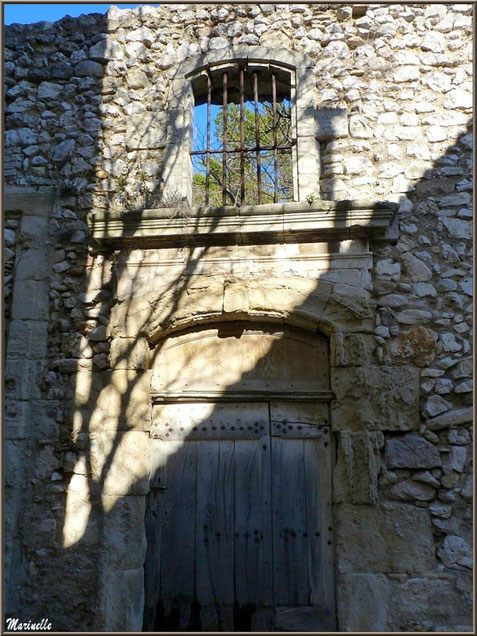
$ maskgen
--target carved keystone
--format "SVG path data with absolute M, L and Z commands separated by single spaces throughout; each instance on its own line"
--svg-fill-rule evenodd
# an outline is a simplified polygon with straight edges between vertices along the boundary
M 249 309 L 248 289 L 245 286 L 243 282 L 233 281 L 225 281 L 224 293 L 223 308 L 224 313 L 231 313 L 244 312 L 248 313 Z

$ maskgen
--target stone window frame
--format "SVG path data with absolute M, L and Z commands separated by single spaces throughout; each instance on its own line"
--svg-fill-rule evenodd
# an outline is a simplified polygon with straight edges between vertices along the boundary
M 219 67 L 224 70 L 237 62 L 246 63 L 253 68 L 254 64 L 263 68 L 264 65 L 285 69 L 291 72 L 291 104 L 294 147 L 292 155 L 293 165 L 294 202 L 305 201 L 310 194 L 318 197 L 320 192 L 320 159 L 316 111 L 316 87 L 314 64 L 304 56 L 294 51 L 264 47 L 246 47 L 242 46 L 216 50 L 188 59 L 179 66 L 171 82 L 166 127 L 165 153 L 160 185 L 160 192 L 163 203 L 190 207 L 192 203 L 192 161 L 189 153 L 192 146 L 194 99 L 192 78 L 207 69 L 215 70 Z

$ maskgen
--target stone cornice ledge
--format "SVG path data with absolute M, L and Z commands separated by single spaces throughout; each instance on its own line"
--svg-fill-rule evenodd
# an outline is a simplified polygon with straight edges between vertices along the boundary
M 386 238 L 393 240 L 393 236 L 386 236 L 399 205 L 388 201 L 375 202 L 367 200 L 343 201 L 320 201 L 311 203 L 301 202 L 236 207 L 228 206 L 216 208 L 207 207 L 146 209 L 138 211 L 97 211 L 86 216 L 94 244 L 100 248 L 141 247 L 235 243 L 248 244 L 279 241 L 283 242 L 344 240 L 357 237 Z

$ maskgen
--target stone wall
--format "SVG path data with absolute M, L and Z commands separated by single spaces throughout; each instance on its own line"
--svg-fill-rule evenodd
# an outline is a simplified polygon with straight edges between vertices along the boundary
M 5 338 L 8 339 L 8 330 L 11 314 L 12 297 L 14 272 L 16 258 L 18 245 L 18 238 L 17 233 L 19 222 L 17 218 L 10 218 L 5 221 L 4 238 L 4 287 L 5 309 L 4 313 L 5 317 Z
M 318 326 L 330 336 L 332 347 L 332 423 L 337 445 L 334 487 L 338 619 L 340 630 L 444 631 L 470 630 L 472 457 L 472 266 L 471 5 L 283 5 L 168 5 L 122 10 L 5 29 L 6 136 L 5 175 L 11 215 L 5 225 L 7 312 L 11 312 L 6 354 L 7 482 L 13 501 L 7 540 L 11 562 L 8 612 L 29 611 L 28 620 L 48 616 L 57 630 L 141 628 L 142 597 L 132 594 L 141 584 L 145 549 L 142 523 L 150 467 L 136 460 L 148 451 L 150 360 L 161 337 L 179 327 L 210 319 L 270 317 Z M 305 55 L 315 72 L 314 106 L 322 176 L 316 187 L 317 199 L 393 201 L 398 209 L 393 240 L 356 238 L 338 248 L 318 242 L 251 246 L 149 248 L 134 243 L 118 250 L 90 248 L 87 216 L 171 206 L 190 223 L 180 196 L 164 198 L 164 161 L 175 132 L 164 115 L 174 103 L 173 79 L 179 64 L 202 54 L 224 52 L 232 46 L 246 52 L 255 47 L 280 48 Z M 118 552 L 115 532 L 135 538 L 127 550 Z M 40 285 L 50 303 L 32 302 Z M 49 258 L 33 267 L 46 244 Z M 38 193 L 55 203 L 37 204 Z M 32 371 L 22 380 L 25 359 Z M 39 218 L 42 232 L 31 226 Z

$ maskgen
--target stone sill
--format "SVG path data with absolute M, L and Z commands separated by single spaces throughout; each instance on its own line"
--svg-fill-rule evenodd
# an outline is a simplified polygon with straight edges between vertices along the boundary
M 99 248 L 142 247 L 235 243 L 248 244 L 275 242 L 314 242 L 334 240 L 344 240 L 361 237 L 384 238 L 398 207 L 395 203 L 363 200 L 349 201 L 320 201 L 311 203 L 301 202 L 236 207 L 228 206 L 213 208 L 208 207 L 147 209 L 138 211 L 100 211 L 88 215 L 87 221 L 94 242 Z

